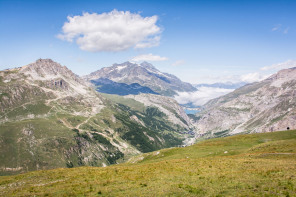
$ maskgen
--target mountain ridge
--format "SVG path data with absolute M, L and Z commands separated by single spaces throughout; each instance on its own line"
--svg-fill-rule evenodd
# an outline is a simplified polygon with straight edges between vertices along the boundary
M 228 94 L 212 100 L 204 105 L 205 110 L 197 115 L 200 119 L 195 124 L 199 132 L 200 132 L 209 136 L 215 136 L 215 133 L 219 133 L 225 135 L 230 135 L 243 132 L 251 133 L 256 132 L 269 132 L 277 130 L 294 129 L 296 122 L 296 79 L 296 69 L 293 68 L 281 70 L 263 81 L 245 85 Z
M 92 80 L 96 80 L 100 78 L 106 78 L 115 82 L 120 83 L 124 83 L 128 84 L 137 83 L 142 86 L 147 87 L 158 93 L 162 95 L 169 96 L 177 95 L 177 91 L 195 91 L 196 89 L 191 84 L 183 82 L 175 76 L 170 74 L 164 73 L 161 72 L 157 69 L 151 64 L 147 62 L 142 62 L 144 63 L 138 64 L 129 62 L 125 62 L 121 64 L 114 64 L 110 67 L 105 67 L 101 69 L 83 77 L 84 79 L 88 81 Z

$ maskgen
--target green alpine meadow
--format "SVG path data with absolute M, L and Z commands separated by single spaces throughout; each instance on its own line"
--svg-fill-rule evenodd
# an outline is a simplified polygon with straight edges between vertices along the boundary
M 94 167 L 60 168 L 52 170 L 41 170 L 18 175 L 1 177 L 0 184 L 0 195 L 5 196 L 126 196 L 294 196 L 296 191 L 296 179 L 295 175 L 296 169 L 296 130 L 291 131 L 282 131 L 270 133 L 237 135 L 229 137 L 212 139 L 201 141 L 192 146 L 181 148 L 171 148 L 143 154 L 131 158 L 127 163 L 105 167 Z

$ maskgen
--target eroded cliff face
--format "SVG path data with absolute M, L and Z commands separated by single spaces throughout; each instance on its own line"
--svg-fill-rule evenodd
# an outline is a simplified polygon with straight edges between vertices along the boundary
M 199 120 L 194 123 L 201 135 L 217 136 L 222 136 L 245 132 L 247 133 L 260 132 L 268 132 L 282 130 L 286 130 L 288 126 L 291 129 L 295 129 L 296 121 L 296 68 L 282 70 L 263 81 L 246 85 L 238 89 L 233 92 L 219 98 L 209 101 L 205 106 L 205 111 L 197 115 Z

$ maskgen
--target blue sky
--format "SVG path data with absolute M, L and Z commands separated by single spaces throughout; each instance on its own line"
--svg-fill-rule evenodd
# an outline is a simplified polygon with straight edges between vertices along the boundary
M 254 81 L 262 78 L 282 68 L 296 65 L 296 1 L 281 0 L 275 1 L 242 1 L 197 1 L 176 1 L 172 0 L 168 1 L 140 1 L 103 1 L 99 0 L 73 1 L 52 0 L 48 1 L 30 1 L 0 0 L 0 70 L 26 65 L 40 58 L 50 58 L 66 66 L 79 75 L 84 75 L 106 66 L 110 66 L 114 63 L 120 63 L 130 60 L 138 56 L 149 58 L 153 57 L 163 61 L 149 61 L 162 71 L 174 74 L 185 81 L 195 83 L 209 83 L 221 81 Z M 147 17 L 152 20 L 153 15 L 157 17 L 157 21 L 146 28 L 155 27 L 155 31 L 143 37 L 150 47 L 137 47 L 142 40 L 136 43 L 127 42 L 128 36 L 120 38 L 120 42 L 129 43 L 124 50 L 110 49 L 103 50 L 105 45 L 98 47 L 93 43 L 88 43 L 85 49 L 81 49 L 82 44 L 76 44 L 77 37 L 67 41 L 70 34 L 62 29 L 64 24 L 70 21 L 66 17 L 83 16 L 83 13 L 95 14 L 99 16 L 103 13 L 109 13 L 115 9 L 125 13 L 129 11 L 130 15 L 138 15 L 141 20 Z M 110 40 L 100 40 L 99 45 L 104 42 L 108 44 Z M 129 31 L 123 28 L 115 31 Z M 97 37 L 86 42 L 96 41 Z M 108 32 L 106 36 L 114 34 Z

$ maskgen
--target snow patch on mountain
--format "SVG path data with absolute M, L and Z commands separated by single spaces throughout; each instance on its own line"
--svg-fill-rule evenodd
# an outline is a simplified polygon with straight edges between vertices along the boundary
M 126 66 L 120 66 L 116 67 L 116 70 L 121 71 L 121 70 L 126 68 L 128 66 L 124 65 Z
M 121 64 L 114 64 L 110 67 L 106 67 L 92 73 L 83 78 L 88 81 L 95 80 L 102 78 L 108 79 L 118 83 L 123 83 L 130 84 L 137 83 L 141 85 L 149 88 L 155 92 L 164 95 L 168 96 L 172 96 L 176 94 L 176 91 L 195 91 L 196 89 L 191 84 L 183 82 L 175 76 L 170 74 L 163 73 L 157 69 L 151 64 L 147 62 L 144 62 L 140 64 L 128 62 L 125 62 Z

